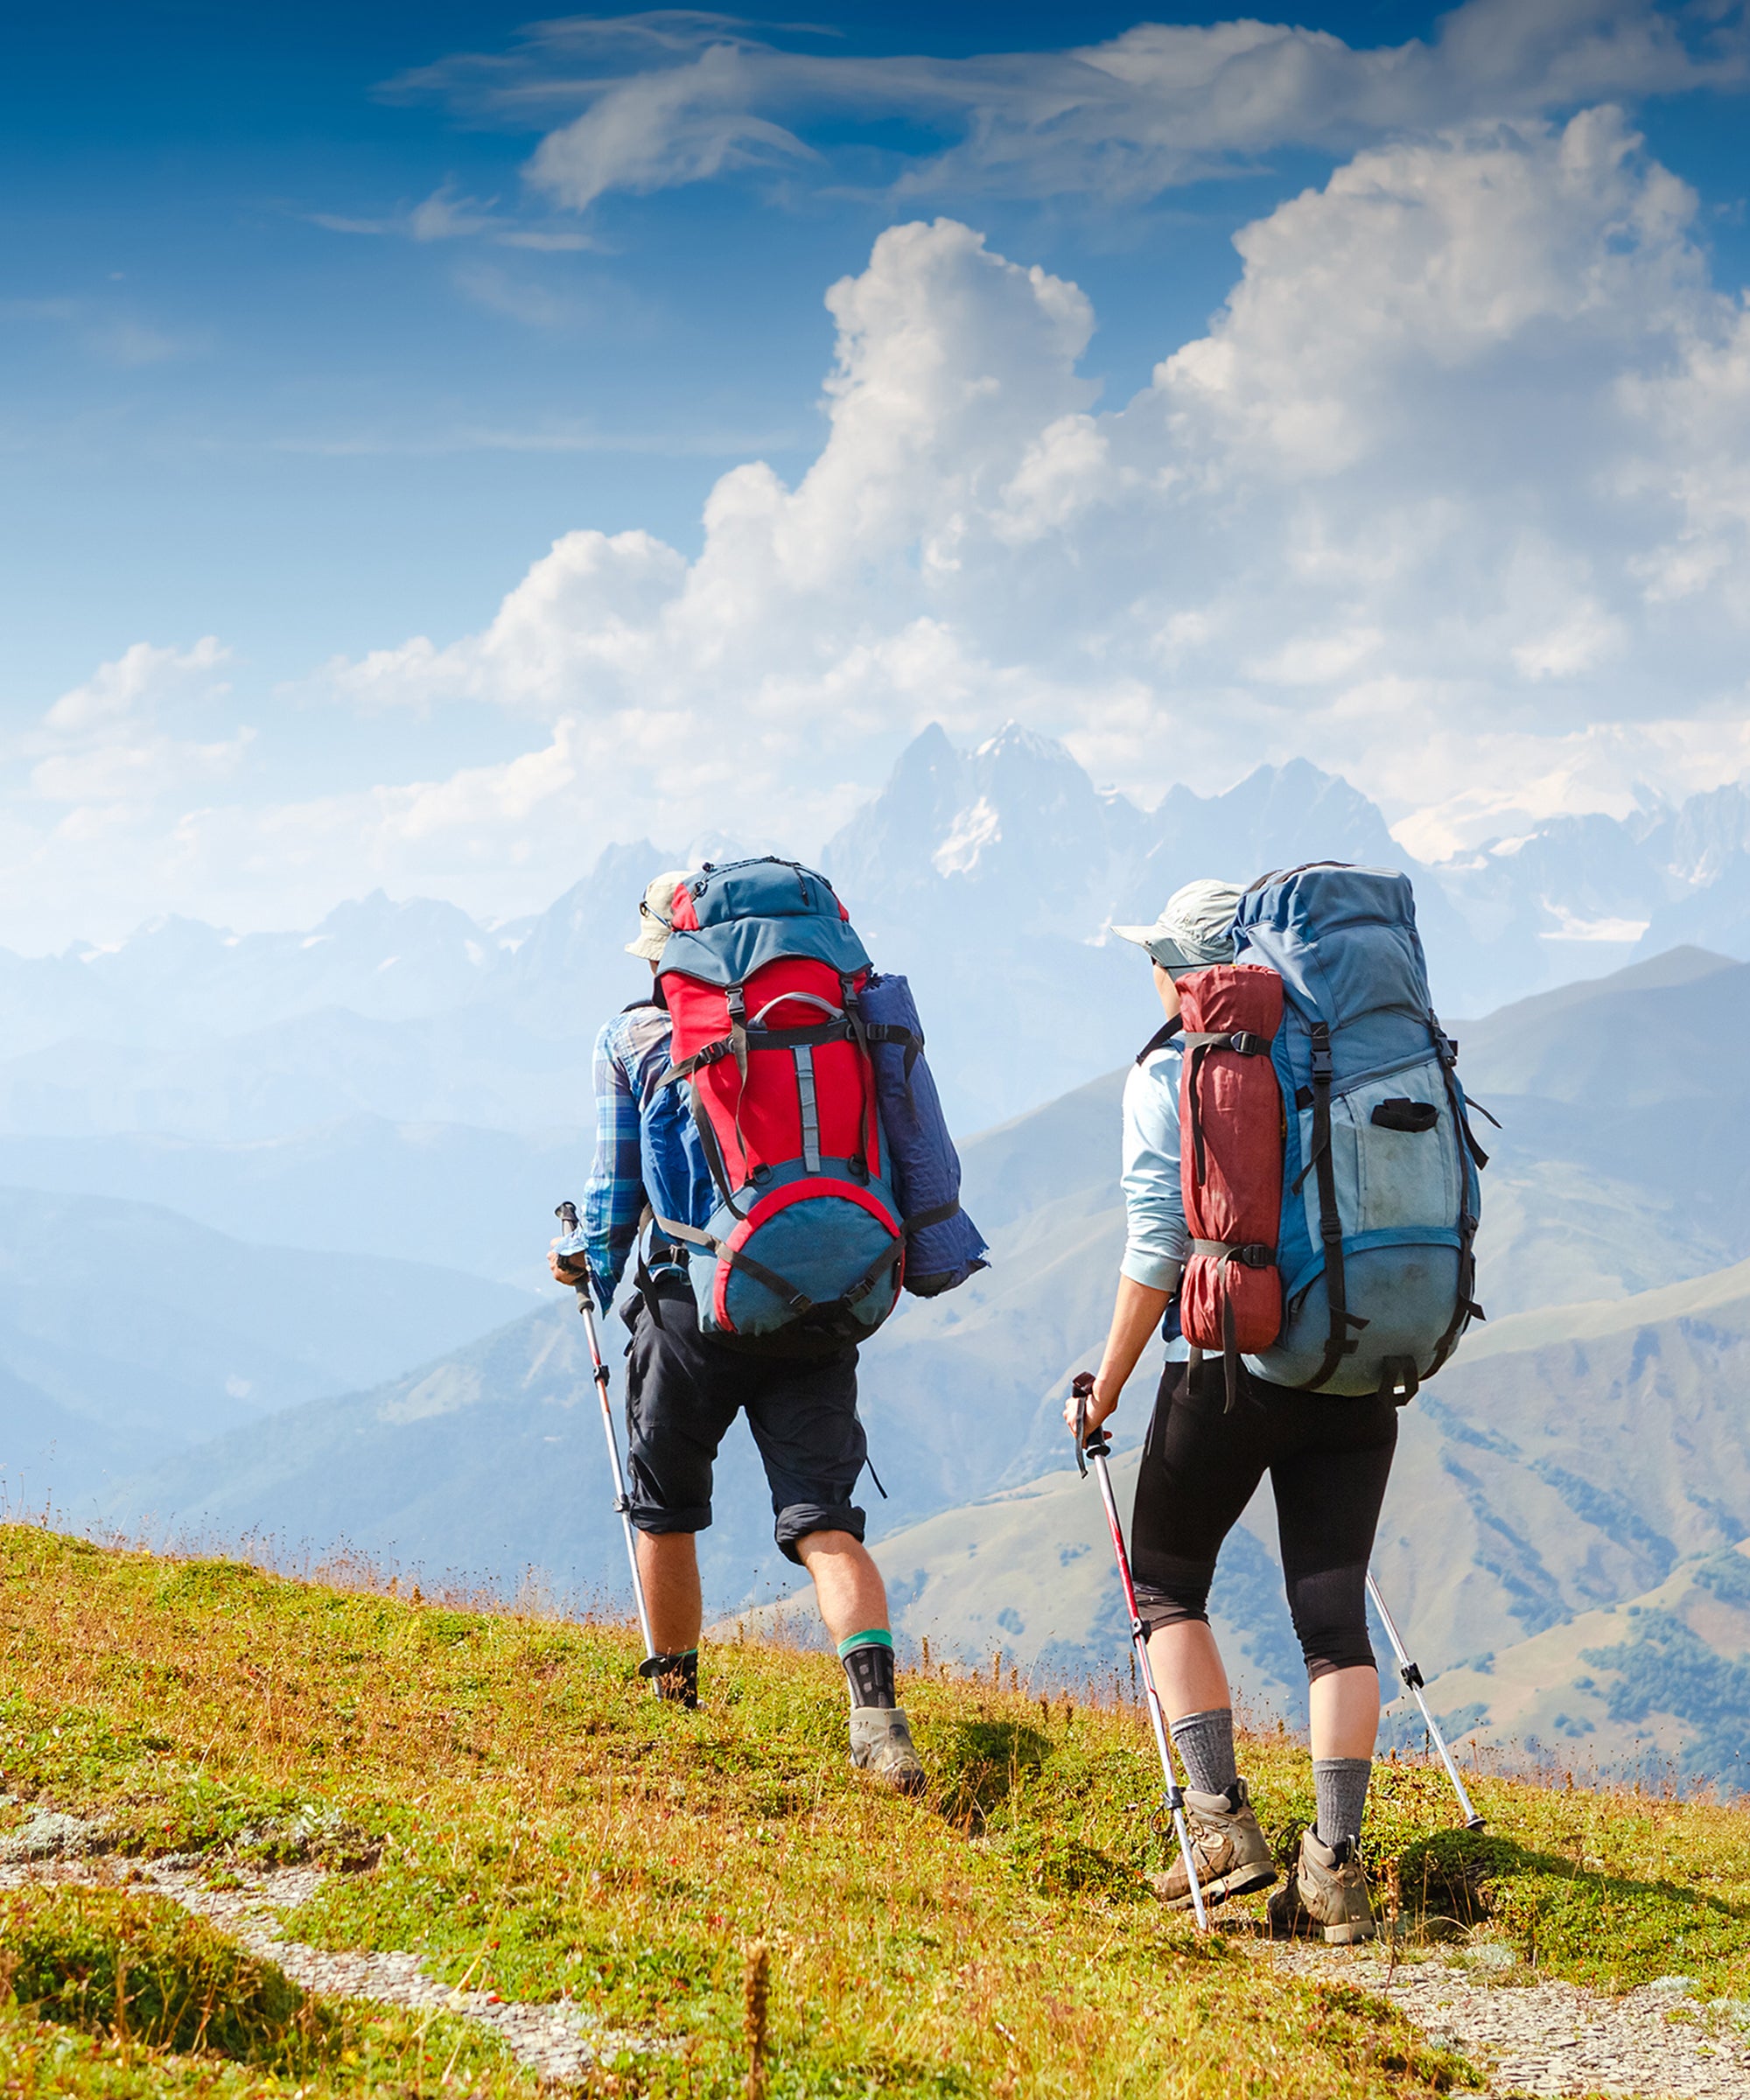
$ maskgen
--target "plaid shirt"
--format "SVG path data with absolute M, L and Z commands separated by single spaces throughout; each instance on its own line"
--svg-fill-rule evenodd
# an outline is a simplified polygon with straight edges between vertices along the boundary
M 593 1079 L 597 1113 L 597 1152 L 584 1195 L 582 1218 L 591 1269 L 606 1304 L 610 1304 L 634 1244 L 647 1202 L 656 1214 L 704 1228 L 716 1205 L 716 1193 L 682 1086 L 652 1089 L 670 1062 L 671 1019 L 663 1006 L 642 1001 L 626 1009 L 602 1027 L 594 1050 Z M 652 1258 L 653 1270 L 684 1269 L 684 1261 Z

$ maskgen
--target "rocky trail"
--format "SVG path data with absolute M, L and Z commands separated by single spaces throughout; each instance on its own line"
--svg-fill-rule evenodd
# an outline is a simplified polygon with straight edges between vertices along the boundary
M 0 1847 L 0 1888 L 58 1884 L 138 1891 L 168 1900 L 208 1922 L 314 1995 L 369 2001 L 416 2011 L 458 2015 L 496 2033 L 520 2062 L 554 2083 L 576 2083 L 591 2067 L 663 2046 L 648 2035 L 606 2029 L 571 2003 L 518 2004 L 489 1992 L 447 1984 L 426 1973 L 420 1956 L 411 1952 L 334 1952 L 286 1938 L 280 1916 L 309 1900 L 328 1877 L 325 1869 L 299 1865 L 237 1878 L 236 1887 L 212 1887 L 206 1878 L 211 1864 L 192 1855 L 130 1859 L 94 1849 L 100 1841 L 94 1827 L 66 1815 L 40 1815 Z
M 1467 1948 L 1401 1948 L 1396 1960 L 1383 1942 L 1353 1950 L 1275 1942 L 1231 1920 L 1227 1929 L 1247 1955 L 1313 1981 L 1347 1985 L 1387 1999 L 1435 2041 L 1459 2051 L 1486 2073 L 1488 2100 L 1529 2096 L 1613 2096 L 1623 2100 L 1743 2100 L 1750 2092 L 1750 2003 L 1698 1999 L 1688 1979 L 1676 1975 L 1615 1998 L 1536 1976 L 1503 1942 L 1480 1939 Z M 57 1883 L 135 1890 L 167 1899 L 214 1924 L 312 1993 L 461 2016 L 496 2033 L 520 2062 L 556 2084 L 578 2083 L 592 2067 L 664 2046 L 646 2034 L 605 2028 L 571 2002 L 518 2003 L 431 1978 L 416 1952 L 332 1952 L 284 1936 L 282 1915 L 309 1900 L 327 1877 L 326 1869 L 298 1865 L 236 1878 L 237 1886 L 214 1887 L 206 1878 L 211 1864 L 190 1854 L 132 1860 L 105 1852 L 96 1826 L 46 1810 L 0 1845 L 0 1888 Z
M 1382 1942 L 1351 1950 L 1248 1937 L 1241 1941 L 1249 1952 L 1298 1975 L 1361 1989 L 1389 2000 L 1433 2040 L 1462 2053 L 1487 2074 L 1488 2100 L 1508 2100 L 1508 2096 L 1619 2096 L 1627 2100 L 1743 2100 L 1750 2092 L 1750 2003 L 1698 2000 L 1683 1977 L 1672 1977 L 1616 1998 L 1592 1992 L 1562 1981 L 1539 1979 L 1500 1941 L 1480 1941 L 1463 1954 L 1446 1948 L 1400 1950 L 1396 1964 Z

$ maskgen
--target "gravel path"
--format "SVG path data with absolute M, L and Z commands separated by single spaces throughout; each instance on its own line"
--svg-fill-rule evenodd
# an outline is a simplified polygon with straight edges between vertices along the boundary
M 1433 2040 L 1455 2048 L 1488 2073 L 1491 2100 L 1514 2096 L 1629 2095 L 1639 2100 L 1746 2100 L 1750 2090 L 1750 2008 L 1743 2000 L 1713 2006 L 1692 1998 L 1680 1977 L 1613 1998 L 1554 1980 L 1536 1980 L 1498 1943 L 1481 1946 L 1465 1957 L 1418 1951 L 1391 1970 L 1388 1955 L 1377 1943 L 1353 1950 L 1306 1944 L 1281 1945 L 1259 1938 L 1242 1942 L 1253 1952 L 1298 1975 L 1351 1984 L 1390 2000 Z
M 1388 1999 L 1433 2040 L 1456 2049 L 1488 2072 L 1488 2100 L 1520 2096 L 1618 2095 L 1624 2100 L 1750 2100 L 1750 2001 L 1704 2004 L 1678 1976 L 1614 1998 L 1536 1976 L 1516 1964 L 1510 1949 L 1486 1942 L 1462 1954 L 1418 1950 L 1394 1966 L 1380 1942 L 1356 1949 L 1274 1942 L 1241 1929 L 1233 1937 L 1247 1952 L 1300 1977 L 1349 1984 Z M 0 1846 L 0 1888 L 59 1882 L 135 1889 L 164 1897 L 208 1921 L 312 1992 L 463 2016 L 498 2033 L 519 2062 L 550 2081 L 576 2083 L 591 2067 L 620 2054 L 670 2047 L 647 2035 L 604 2028 L 572 2002 L 522 2004 L 433 1979 L 413 1952 L 336 1953 L 283 1937 L 280 1914 L 308 1900 L 326 1878 L 322 1869 L 297 1866 L 249 1878 L 236 1890 L 206 1886 L 201 1861 L 187 1856 L 134 1862 L 93 1852 L 98 1832 L 74 1818 L 45 1812 Z
M 321 1869 L 298 1866 L 246 1878 L 237 1889 L 212 1889 L 203 1880 L 204 1863 L 190 1856 L 134 1861 L 92 1853 L 93 1828 L 71 1817 L 44 1816 L 0 1848 L 0 1888 L 58 1883 L 130 1890 L 162 1896 L 206 1920 L 313 1993 L 462 2016 L 497 2033 L 520 2062 L 550 2081 L 576 2083 L 590 2068 L 626 2052 L 647 2053 L 671 2046 L 648 2035 L 606 2028 L 570 2001 L 530 2004 L 505 2001 L 494 1993 L 452 1987 L 426 1974 L 417 1954 L 334 1952 L 283 1937 L 279 1914 L 308 1900 L 327 1877 Z

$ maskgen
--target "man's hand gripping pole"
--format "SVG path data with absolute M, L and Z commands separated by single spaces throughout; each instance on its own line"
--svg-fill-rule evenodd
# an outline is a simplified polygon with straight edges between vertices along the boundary
M 1093 1391 L 1093 1376 L 1083 1372 L 1074 1378 L 1071 1393 L 1076 1403 L 1074 1434 L 1078 1469 L 1085 1479 L 1090 1459 L 1102 1501 L 1129 1616 L 1131 1640 L 1165 1778 L 1165 1799 L 1186 1869 L 1198 1931 L 1208 1930 L 1208 1917 L 1185 1816 L 1184 1796 L 1175 1774 L 1171 1737 L 1152 1669 L 1145 1631 L 1139 1614 L 1128 1553 L 1106 1462 L 1111 1444 L 1102 1426 L 1089 1432 L 1086 1426 L 1087 1402 Z
M 638 1560 L 635 1534 L 629 1516 L 630 1508 L 608 1395 L 609 1372 L 600 1349 L 588 1264 L 579 1252 L 580 1268 L 573 1274 L 573 1263 L 563 1253 L 560 1259 L 578 1294 L 578 1311 L 584 1319 L 615 1490 L 615 1508 L 621 1518 L 635 1606 L 648 1662 L 656 1656 Z M 579 1216 L 575 1204 L 568 1200 L 557 1207 L 555 1213 L 568 1240 L 579 1232 Z

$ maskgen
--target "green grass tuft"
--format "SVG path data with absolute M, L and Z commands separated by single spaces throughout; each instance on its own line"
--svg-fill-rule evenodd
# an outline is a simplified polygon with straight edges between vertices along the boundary
M 276 1967 L 249 1954 L 206 1923 L 162 1899 L 82 1888 L 20 1889 L 0 1895 L 0 1970 L 17 2004 L 39 2019 L 134 2041 L 149 2050 L 200 2051 L 297 2074 L 339 2048 L 341 2029 L 333 2012 L 312 2001 Z

